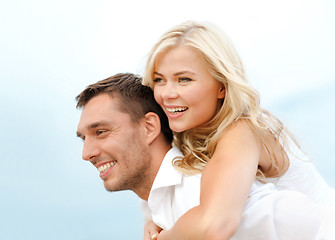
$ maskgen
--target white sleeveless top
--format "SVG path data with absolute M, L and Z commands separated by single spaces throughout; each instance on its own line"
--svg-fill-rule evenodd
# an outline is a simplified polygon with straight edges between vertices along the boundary
M 335 206 L 335 189 L 328 186 L 328 185 L 318 172 L 313 164 L 301 150 L 293 141 L 290 137 L 287 137 L 287 142 L 288 148 L 284 148 L 288 156 L 289 160 L 289 167 L 287 171 L 281 177 L 277 178 L 266 178 L 267 182 L 271 182 L 276 186 L 278 190 L 293 190 L 298 191 L 306 195 L 314 201 L 323 205 L 328 206 Z

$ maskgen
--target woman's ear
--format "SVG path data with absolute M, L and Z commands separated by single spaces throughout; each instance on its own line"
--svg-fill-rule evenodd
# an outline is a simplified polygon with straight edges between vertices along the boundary
M 155 113 L 151 112 L 148 112 L 145 116 L 146 137 L 146 139 L 147 144 L 150 144 L 157 138 L 161 131 L 161 125 L 159 116 Z
M 224 85 L 221 85 L 221 86 L 218 93 L 218 99 L 223 99 L 225 96 L 225 90 Z

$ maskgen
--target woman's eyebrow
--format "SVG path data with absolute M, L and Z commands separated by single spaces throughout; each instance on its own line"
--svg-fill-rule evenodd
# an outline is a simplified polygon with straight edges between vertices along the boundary
M 175 76 L 186 74 L 186 73 L 189 74 L 195 75 L 195 73 L 190 71 L 184 70 L 186 71 L 182 71 L 172 74 Z M 164 75 L 160 73 L 155 71 L 154 74 L 161 76 L 165 76 Z
M 154 74 L 161 76 L 162 76 L 164 75 L 160 73 L 155 71 Z
M 190 74 L 194 75 L 196 74 L 190 71 L 185 70 L 187 71 L 182 71 L 175 73 L 174 72 L 174 76 L 176 76 L 186 74 Z

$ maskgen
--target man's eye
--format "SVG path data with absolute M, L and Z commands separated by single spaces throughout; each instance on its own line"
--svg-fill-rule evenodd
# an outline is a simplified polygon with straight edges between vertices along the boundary
M 96 133 L 97 137 L 98 136 L 106 132 L 106 130 L 97 130 Z

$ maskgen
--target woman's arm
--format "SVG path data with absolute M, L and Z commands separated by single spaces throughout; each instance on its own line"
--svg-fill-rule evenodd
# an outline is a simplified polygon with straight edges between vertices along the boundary
M 240 222 L 245 203 L 256 175 L 261 153 L 261 148 L 258 140 L 245 120 L 240 120 L 225 133 L 218 142 L 215 152 L 213 156 L 206 166 L 203 172 L 201 182 L 200 205 L 190 210 L 182 216 L 170 230 L 162 232 L 157 239 L 161 240 L 168 239 L 191 239 L 195 240 L 200 239 L 204 239 L 208 240 L 213 239 L 228 239 L 234 234 L 238 227 Z

